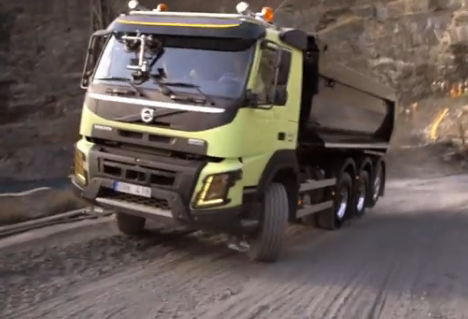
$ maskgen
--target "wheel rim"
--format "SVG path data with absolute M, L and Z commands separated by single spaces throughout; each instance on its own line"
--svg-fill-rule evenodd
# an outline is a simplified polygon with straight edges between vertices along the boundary
M 341 219 L 343 218 L 346 212 L 348 204 L 348 199 L 349 195 L 348 194 L 348 190 L 345 188 L 343 188 L 340 193 L 340 198 L 341 198 L 340 202 L 338 206 L 337 215 L 338 218 Z
M 367 194 L 367 190 L 365 185 L 363 184 L 365 183 L 361 183 L 358 190 L 357 197 L 356 208 L 359 212 L 362 211 L 365 205 L 365 201 Z
M 381 185 L 381 174 L 380 171 L 376 178 L 374 182 L 373 193 L 373 200 L 375 201 L 379 197 Z

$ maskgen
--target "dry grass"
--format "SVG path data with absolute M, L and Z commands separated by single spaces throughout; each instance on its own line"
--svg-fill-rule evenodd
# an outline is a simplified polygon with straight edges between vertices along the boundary
M 18 197 L 0 197 L 0 226 L 7 225 L 48 216 L 56 215 L 68 211 L 86 207 L 88 205 L 73 195 L 70 190 L 66 189 L 64 190 L 52 190 L 40 191 L 29 195 Z

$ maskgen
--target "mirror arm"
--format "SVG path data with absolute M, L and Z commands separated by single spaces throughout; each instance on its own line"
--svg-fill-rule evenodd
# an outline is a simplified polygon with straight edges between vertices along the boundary
M 245 93 L 245 105 L 248 107 L 256 109 L 259 108 L 258 100 L 258 96 L 257 94 L 252 92 L 252 90 L 248 89 Z

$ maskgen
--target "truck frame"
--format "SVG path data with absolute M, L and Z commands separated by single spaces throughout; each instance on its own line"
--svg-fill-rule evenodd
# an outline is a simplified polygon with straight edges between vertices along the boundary
M 80 127 L 81 140 L 77 141 L 71 183 L 76 194 L 90 203 L 115 211 L 117 226 L 126 235 L 136 235 L 144 230 L 146 219 L 163 218 L 197 229 L 205 229 L 231 235 L 239 249 L 243 247 L 252 261 L 271 262 L 278 260 L 283 248 L 285 229 L 288 223 L 302 223 L 329 230 L 337 230 L 350 218 L 363 216 L 367 208 L 373 208 L 384 194 L 386 175 L 385 156 L 394 130 L 396 99 L 392 90 L 327 58 L 328 48 L 315 36 L 296 29 L 281 28 L 273 24 L 273 9 L 266 7 L 255 14 L 244 1 L 238 4 L 236 14 L 170 12 L 163 3 L 153 10 L 145 9 L 134 0 L 129 3 L 130 12 L 119 16 L 106 29 L 95 32 L 90 38 L 81 84 L 86 91 Z M 182 78 L 200 78 L 197 72 L 210 74 L 210 80 L 176 81 L 178 69 Z M 234 71 L 214 82 L 215 75 L 232 67 Z M 194 61 L 201 69 L 195 72 L 187 65 Z M 238 75 L 234 69 L 240 65 Z

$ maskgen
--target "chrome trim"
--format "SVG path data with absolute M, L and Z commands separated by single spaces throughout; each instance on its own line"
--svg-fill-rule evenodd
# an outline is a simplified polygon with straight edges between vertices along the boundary
M 113 206 L 142 212 L 148 214 L 161 216 L 169 218 L 173 218 L 171 211 L 167 210 L 164 210 L 157 208 L 150 207 L 138 204 L 130 203 L 124 201 L 118 200 L 113 200 L 99 197 L 95 199 L 99 203 L 105 204 Z
M 192 111 L 202 113 L 224 113 L 226 109 L 213 107 L 203 106 L 189 105 L 183 104 L 162 102 L 143 99 L 115 96 L 93 93 L 88 93 L 88 97 L 99 100 L 118 103 L 134 104 L 158 108 L 162 108 L 180 110 Z

